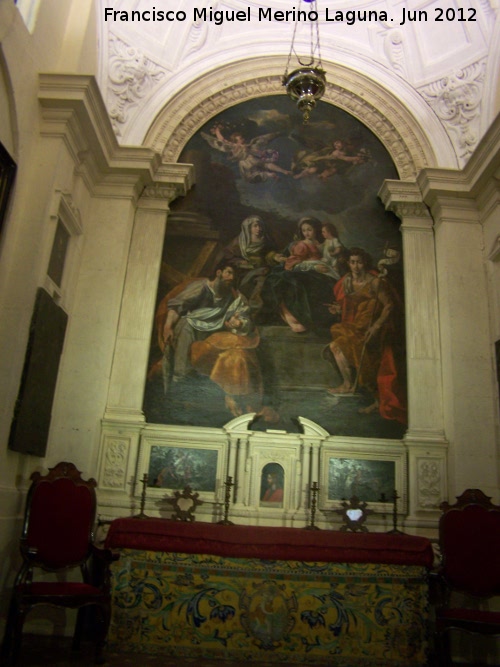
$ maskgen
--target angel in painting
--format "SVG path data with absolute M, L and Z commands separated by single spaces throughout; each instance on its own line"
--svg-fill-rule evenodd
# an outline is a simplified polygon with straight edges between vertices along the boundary
M 283 168 L 277 163 L 279 156 L 278 151 L 268 148 L 268 144 L 281 133 L 276 132 L 260 135 L 248 141 L 241 132 L 232 132 L 227 139 L 223 136 L 221 124 L 216 124 L 211 129 L 211 134 L 201 132 L 202 136 L 212 148 L 228 154 L 231 160 L 238 162 L 239 171 L 242 178 L 246 181 L 252 183 L 260 183 L 271 179 L 277 180 L 280 174 L 290 175 L 291 171 Z
M 363 164 L 369 161 L 371 156 L 368 150 L 363 148 L 356 152 L 351 153 L 343 140 L 336 139 L 331 146 L 316 152 L 311 152 L 303 151 L 297 161 L 298 171 L 293 175 L 296 180 L 307 176 L 316 175 L 320 179 L 325 180 L 340 171 L 344 171 L 347 166 Z

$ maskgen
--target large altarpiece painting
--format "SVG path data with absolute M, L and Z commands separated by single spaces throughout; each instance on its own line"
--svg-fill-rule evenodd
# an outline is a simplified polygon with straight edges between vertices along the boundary
M 332 105 L 320 103 L 306 126 L 286 95 L 253 99 L 226 110 L 209 120 L 186 144 L 179 161 L 195 164 L 196 184 L 188 196 L 174 203 L 168 217 L 144 403 L 147 423 L 221 427 L 238 414 L 257 413 L 252 429 L 299 431 L 298 415 L 313 420 L 333 435 L 400 439 L 406 430 L 404 302 L 402 242 L 397 218 L 386 211 L 376 195 L 384 179 L 398 178 L 394 164 L 381 142 L 358 120 Z

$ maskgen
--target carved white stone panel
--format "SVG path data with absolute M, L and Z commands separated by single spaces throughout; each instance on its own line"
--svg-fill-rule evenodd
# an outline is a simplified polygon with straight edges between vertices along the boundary
M 418 505 L 420 510 L 436 510 L 443 499 L 442 481 L 443 463 L 442 459 L 438 458 L 419 458 L 417 462 L 418 496 Z
M 125 489 L 127 480 L 126 479 L 127 465 L 131 442 L 131 438 L 126 436 L 118 437 L 120 436 L 104 435 L 102 445 L 103 450 L 101 472 L 99 482 L 99 489 L 106 489 L 121 490 Z

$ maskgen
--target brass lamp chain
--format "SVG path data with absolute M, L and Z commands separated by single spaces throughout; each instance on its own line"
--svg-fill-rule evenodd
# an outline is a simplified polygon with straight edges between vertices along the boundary
M 322 68 L 322 64 L 319 33 L 319 15 L 317 11 L 317 4 L 316 0 L 312 0 L 312 2 L 308 3 L 310 7 L 310 11 L 315 11 L 318 18 L 318 20 L 310 22 L 310 57 L 309 61 L 304 62 L 295 49 L 295 41 L 297 30 L 299 13 L 297 12 L 292 38 L 290 50 L 285 70 L 284 78 L 288 77 L 289 67 L 292 56 L 294 54 L 299 64 L 304 67 L 315 67 Z M 316 60 L 316 54 L 317 56 L 317 63 Z
M 290 49 L 287 62 L 285 69 L 284 79 L 288 76 L 288 72 L 291 59 L 293 53 L 298 58 L 297 54 L 295 53 L 294 46 L 295 38 L 297 29 L 298 21 L 298 14 L 295 22 Z

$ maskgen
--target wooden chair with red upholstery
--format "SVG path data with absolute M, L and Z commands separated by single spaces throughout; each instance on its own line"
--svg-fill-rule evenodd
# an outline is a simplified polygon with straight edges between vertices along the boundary
M 441 552 L 441 564 L 437 573 L 437 580 L 442 596 L 435 608 L 436 636 L 436 651 L 439 665 L 451 664 L 449 631 L 455 630 L 484 635 L 500 635 L 500 612 L 487 610 L 485 601 L 500 594 L 500 506 L 492 503 L 490 498 L 478 489 L 466 489 L 453 505 L 443 501 L 440 507 L 442 513 L 439 523 L 439 540 Z
M 40 605 L 47 605 L 78 610 L 72 648 L 78 651 L 82 633 L 84 608 L 92 606 L 96 611 L 94 624 L 96 644 L 95 663 L 104 663 L 103 651 L 110 620 L 111 604 L 109 573 L 109 564 L 115 557 L 109 550 L 99 549 L 93 544 L 93 534 L 96 512 L 96 480 L 83 481 L 79 470 L 71 463 L 61 461 L 45 475 L 35 472 L 31 476 L 31 485 L 28 492 L 20 546 L 22 565 L 15 579 L 2 648 L 2 664 L 16 665 L 19 660 L 23 626 L 26 616 L 31 609 Z M 81 572 L 81 581 L 62 580 L 60 573 L 79 568 Z M 34 572 L 56 573 L 57 577 L 45 576 L 40 581 L 34 581 Z M 95 572 L 100 572 L 100 582 L 93 581 Z

